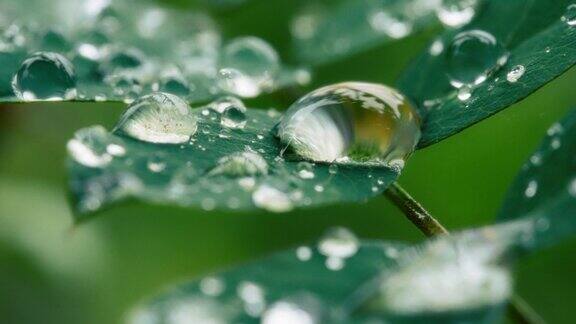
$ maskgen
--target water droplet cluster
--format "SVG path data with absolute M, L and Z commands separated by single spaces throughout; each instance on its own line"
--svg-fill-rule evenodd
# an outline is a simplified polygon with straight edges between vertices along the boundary
M 27 14 L 30 4 L 12 5 L 5 8 L 7 17 L 18 17 L 18 22 L 0 21 L 0 63 L 4 67 L 0 75 L 0 96 L 16 96 L 22 100 L 119 100 L 130 102 L 143 95 L 155 91 L 161 91 L 177 95 L 190 102 L 206 101 L 225 94 L 231 94 L 243 97 L 253 97 L 287 84 L 306 83 L 311 80 L 302 76 L 302 70 L 291 71 L 284 69 L 274 48 L 265 41 L 255 37 L 242 37 L 223 42 L 217 27 L 210 17 L 198 12 L 185 12 L 144 4 L 113 1 L 80 1 L 74 4 L 66 4 L 66 10 L 61 10 L 59 2 L 42 4 L 45 14 L 42 22 Z

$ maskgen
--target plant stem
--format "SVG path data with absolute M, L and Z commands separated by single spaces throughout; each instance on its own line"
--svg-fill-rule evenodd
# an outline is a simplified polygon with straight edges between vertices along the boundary
M 425 236 L 430 237 L 442 235 L 449 235 L 449 231 L 403 188 L 399 184 L 395 182 L 386 190 L 384 194 L 395 206 L 401 210 L 404 214 Z M 508 305 L 507 310 L 509 317 L 517 323 L 524 324 L 542 324 L 546 323 L 524 299 L 517 295 L 513 295 Z
M 408 194 L 398 183 L 394 182 L 384 193 L 386 197 L 392 201 L 418 229 L 428 237 L 439 235 L 446 235 L 450 233 L 419 203 Z

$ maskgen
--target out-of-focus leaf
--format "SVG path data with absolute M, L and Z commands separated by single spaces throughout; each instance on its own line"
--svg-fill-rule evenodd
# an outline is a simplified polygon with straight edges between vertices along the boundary
M 432 44 L 425 52 L 410 65 L 398 82 L 400 89 L 417 103 L 425 122 L 420 147 L 424 147 L 437 142 L 462 130 L 483 119 L 488 117 L 526 97 L 536 90 L 564 72 L 576 62 L 576 29 L 568 23 L 571 12 L 567 8 L 573 1 L 563 0 L 557 1 L 535 0 L 530 1 L 518 0 L 501 1 L 497 0 L 487 0 L 483 9 L 469 25 L 457 30 L 449 30 Z M 482 30 L 491 34 L 506 48 L 510 55 L 506 65 L 494 72 L 481 84 L 473 88 L 471 96 L 466 100 L 462 100 L 457 97 L 457 90 L 451 86 L 447 75 L 446 54 L 451 41 L 457 33 L 466 30 Z M 514 82 L 507 81 L 507 74 L 520 65 L 524 67 L 524 73 Z
M 535 218 L 539 228 L 537 233 L 538 247 L 555 243 L 576 232 L 576 219 L 574 215 L 576 211 L 576 109 L 560 122 L 556 123 L 547 131 L 547 135 L 538 149 L 530 158 L 523 167 L 510 189 L 497 219 L 503 221 L 525 218 Z
M 524 235 L 532 233 L 533 226 L 526 221 L 507 224 L 459 233 L 450 237 L 444 237 L 412 247 L 389 242 L 367 241 L 331 240 L 329 235 L 320 240 L 316 247 L 303 246 L 235 269 L 177 286 L 141 305 L 132 314 L 130 323 L 177 323 L 179 319 L 191 322 L 209 319 L 217 323 L 369 323 L 384 321 L 398 323 L 492 323 L 501 320 L 504 307 L 512 291 L 512 278 L 508 267 L 515 249 L 525 244 Z
M 324 4 L 313 2 L 298 13 L 294 18 L 291 25 L 291 31 L 294 41 L 294 50 L 302 63 L 312 65 L 318 65 L 346 57 L 375 46 L 403 38 L 430 25 L 435 21 L 434 14 L 441 1 L 437 0 L 346 0 L 338 3 L 328 2 Z
M 185 11 L 162 7 L 139 1 L 78 1 L 73 3 L 61 0 L 45 1 L 32 0 L 26 3 L 10 2 L 0 4 L 0 63 L 4 67 L 0 73 L 0 103 L 24 102 L 50 100 L 83 101 L 130 101 L 143 94 L 160 90 L 178 95 L 193 103 L 205 102 L 228 93 L 246 97 L 255 97 L 263 93 L 269 93 L 285 87 L 296 86 L 309 82 L 310 77 L 307 71 L 284 66 L 273 48 L 264 41 L 258 39 L 256 46 L 249 46 L 242 50 L 235 39 L 223 40 L 218 26 L 206 13 L 192 9 Z M 63 68 L 49 68 L 50 62 L 25 69 L 25 65 L 39 53 L 58 54 L 58 65 L 71 67 L 65 73 L 70 80 L 65 85 L 59 85 L 55 71 Z M 266 71 L 258 76 L 248 75 L 247 66 L 255 65 Z M 20 78 L 16 78 L 16 72 L 20 70 Z M 49 92 L 48 87 L 57 88 Z
M 293 161 L 281 157 L 282 146 L 275 136 L 275 127 L 281 115 L 273 110 L 267 111 L 248 109 L 246 116 L 246 125 L 242 128 L 232 128 L 222 125 L 222 115 L 212 108 L 204 107 L 192 110 L 198 121 L 197 130 L 191 141 L 180 144 L 156 144 L 137 140 L 119 133 L 110 133 L 98 126 L 79 131 L 68 146 L 71 153 L 70 166 L 72 192 L 76 202 L 76 209 L 82 213 L 94 212 L 111 203 L 129 198 L 136 198 L 151 202 L 168 203 L 206 209 L 248 210 L 258 207 L 275 212 L 284 212 L 296 207 L 307 207 L 338 203 L 363 201 L 384 191 L 388 185 L 397 178 L 398 173 L 392 169 L 371 164 L 340 164 L 334 165 Z M 114 154 L 117 147 L 121 147 L 121 154 Z M 300 172 L 307 173 L 303 177 Z

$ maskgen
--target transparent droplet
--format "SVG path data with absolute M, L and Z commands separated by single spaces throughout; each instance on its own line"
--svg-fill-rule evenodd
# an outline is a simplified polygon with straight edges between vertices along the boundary
M 568 5 L 564 14 L 561 19 L 567 24 L 570 26 L 576 26 L 576 4 L 570 4 L 569 7 Z
M 457 96 L 460 101 L 466 101 L 470 99 L 472 95 L 472 87 L 468 86 L 469 85 L 465 85 L 461 87 L 458 90 Z
M 229 128 L 238 129 L 243 129 L 247 123 L 246 108 L 243 104 L 239 105 L 231 104 L 224 108 L 221 117 L 221 122 L 222 126 Z
M 268 165 L 265 159 L 259 153 L 248 151 L 232 154 L 224 157 L 219 160 L 217 165 L 208 173 L 211 175 L 223 175 L 235 177 L 244 177 L 249 176 L 264 175 L 268 173 Z
M 525 67 L 522 65 L 517 65 L 513 67 L 507 75 L 507 81 L 511 83 L 515 83 L 516 82 L 524 75 L 525 71 Z
M 349 230 L 342 227 L 337 227 L 329 230 L 327 232 L 322 238 L 318 244 L 318 249 L 320 253 L 328 257 L 333 257 L 343 259 L 353 256 L 358 251 L 359 245 L 359 239 Z
M 225 283 L 221 279 L 213 277 L 205 277 L 207 278 L 203 278 L 200 282 L 200 290 L 205 294 L 209 296 L 217 296 L 221 294 L 224 290 L 225 288 Z
M 392 38 L 397 39 L 403 38 L 407 36 L 411 33 L 413 28 L 412 24 L 408 21 L 397 17 L 392 16 L 389 12 L 383 10 L 379 10 L 370 14 L 368 18 L 369 23 L 374 30 L 385 34 Z
M 160 153 L 156 153 L 151 155 L 150 155 L 147 160 L 147 167 L 151 172 L 155 173 L 159 173 L 165 170 L 167 166 L 166 161 L 166 157 L 164 154 Z
M 54 30 L 47 30 L 41 37 L 39 46 L 40 50 L 50 52 L 57 52 L 64 53 L 71 50 L 71 45 L 64 35 L 58 31 Z
M 306 261 L 310 260 L 312 256 L 312 249 L 306 246 L 301 246 L 296 249 L 296 254 L 297 258 L 301 261 Z
M 448 76 L 452 85 L 458 88 L 464 85 L 476 85 L 485 81 L 489 75 L 498 69 L 506 63 L 508 56 L 506 51 L 493 35 L 487 32 L 479 30 L 472 30 L 459 33 L 455 36 L 446 52 L 445 61 Z
M 470 22 L 473 18 L 478 10 L 479 4 L 479 0 L 442 0 L 442 4 L 437 8 L 436 13 L 439 20 L 446 26 L 453 27 L 457 27 L 462 26 Z
M 301 306 L 291 301 L 283 301 L 281 300 L 271 305 L 263 314 L 261 324 L 290 324 L 294 323 L 303 324 L 317 324 L 315 316 Z
M 241 96 L 250 97 L 256 96 L 260 91 L 260 89 L 269 86 L 278 72 L 280 66 L 278 54 L 267 42 L 255 37 L 242 37 L 234 40 L 229 43 L 223 48 L 219 63 L 221 80 L 220 85 L 224 90 Z
M 77 162 L 88 167 L 98 168 L 106 166 L 112 161 L 115 154 L 111 154 L 108 149 L 110 145 L 117 145 L 123 147 L 118 143 L 113 143 L 112 137 L 103 126 L 94 126 L 89 128 L 83 129 L 75 133 L 74 138 L 67 143 L 67 150 L 71 157 Z
M 245 106 L 243 102 L 238 98 L 230 96 L 225 96 L 227 97 L 222 97 L 217 99 L 210 103 L 208 107 L 213 110 L 219 113 L 222 113 L 227 109 L 232 106 L 240 106 L 245 108 Z
M 188 81 L 181 75 L 177 73 L 168 73 L 163 75 L 160 79 L 159 89 L 160 91 L 169 93 L 180 96 L 187 96 L 190 92 L 190 87 Z
M 121 118 L 114 131 L 125 134 L 136 139 L 148 142 L 156 143 L 177 144 L 187 142 L 195 133 L 197 129 L 197 119 L 192 113 L 187 103 L 176 96 L 164 93 L 154 93 L 140 98 L 131 104 Z
M 138 72 L 138 70 L 142 68 L 146 59 L 144 54 L 140 50 L 133 48 L 129 48 L 127 49 L 117 49 L 110 52 L 102 63 L 101 68 L 102 72 L 106 75 L 112 75 L 121 71 L 126 72 L 128 71 L 133 72 Z
M 240 283 L 237 288 L 237 293 L 244 303 L 244 308 L 247 314 L 253 317 L 259 317 L 265 309 L 266 303 L 264 297 L 264 291 L 262 287 L 252 282 L 245 282 Z
M 257 207 L 265 209 L 272 212 L 285 212 L 290 211 L 293 207 L 292 201 L 288 195 L 284 192 L 270 185 L 266 184 L 262 184 L 256 189 L 252 195 L 252 199 L 254 203 Z
M 343 161 L 388 163 L 393 160 L 406 158 L 413 150 L 420 137 L 419 118 L 413 106 L 397 91 L 382 85 L 354 82 L 348 82 L 325 87 L 314 91 L 300 99 L 289 108 L 279 125 L 277 134 L 286 150 L 308 160 L 323 162 Z
M 74 99 L 76 96 L 76 74 L 71 62 L 60 54 L 48 52 L 38 52 L 27 58 L 22 64 L 12 81 L 12 87 L 15 94 L 22 100 L 33 100 L 38 99 L 53 100 Z
M 534 180 L 530 180 L 525 190 L 525 195 L 527 198 L 531 198 L 535 196 L 538 190 L 538 182 Z
M 314 169 L 314 165 L 310 163 L 306 162 L 299 162 L 297 166 L 297 173 L 300 178 L 305 179 L 313 179 L 315 176 Z

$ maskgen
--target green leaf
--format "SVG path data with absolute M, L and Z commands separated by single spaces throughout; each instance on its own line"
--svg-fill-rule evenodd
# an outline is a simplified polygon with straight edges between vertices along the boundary
M 576 110 L 572 110 L 561 122 L 555 124 L 547 131 L 547 135 L 538 149 L 525 164 L 512 185 L 508 193 L 503 206 L 497 218 L 500 222 L 517 219 L 534 219 L 538 230 L 536 234 L 538 241 L 536 247 L 541 247 L 556 243 L 576 233 L 576 220 L 573 216 L 576 210 Z
M 275 137 L 274 126 L 278 123 L 280 114 L 274 110 L 266 111 L 247 109 L 247 123 L 241 130 L 222 126 L 220 113 L 207 107 L 191 110 L 198 119 L 197 131 L 190 142 L 176 145 L 143 142 L 117 132 L 109 133 L 100 126 L 80 130 L 69 143 L 71 184 L 76 209 L 81 213 L 94 212 L 112 203 L 131 198 L 137 198 L 145 201 L 201 208 L 206 209 L 249 210 L 258 207 L 277 212 L 284 212 L 296 207 L 308 207 L 328 204 L 363 201 L 384 191 L 398 176 L 398 172 L 389 168 L 363 164 L 333 165 L 285 160 L 279 156 L 283 148 Z M 298 175 L 302 168 L 307 172 L 306 176 Z
M 231 270 L 179 285 L 137 307 L 131 317 L 133 324 L 143 323 L 143 318 L 155 323 L 176 323 L 178 318 L 194 322 L 200 319 L 229 323 L 279 323 L 278 317 L 290 323 L 372 323 L 384 320 L 397 323 L 491 323 L 500 321 L 506 301 L 512 292 L 512 280 L 508 269 L 509 251 L 519 244 L 530 227 L 514 224 L 459 233 L 451 237 L 445 237 L 412 247 L 400 244 L 378 241 L 362 241 L 356 245 L 349 245 L 351 241 L 330 241 L 330 235 L 323 238 L 316 247 L 303 246 Z
M 363 242 L 354 256 L 346 259 L 344 267 L 339 270 L 331 270 L 326 267 L 327 258 L 319 253 L 316 249 L 304 246 L 297 249 L 283 252 L 229 271 L 213 275 L 197 281 L 181 284 L 138 308 L 131 316 L 132 324 L 140 324 L 144 318 L 152 318 L 154 323 L 176 323 L 176 317 L 181 316 L 192 323 L 212 320 L 216 323 L 260 323 L 260 315 L 265 311 L 263 323 L 280 323 L 272 320 L 278 316 L 293 319 L 293 323 L 332 323 L 344 321 L 359 303 L 366 298 L 366 293 L 374 288 L 365 285 L 377 279 L 382 270 L 394 265 L 397 262 L 386 254 L 396 254 L 401 245 L 376 242 Z M 366 289 L 358 289 L 364 285 Z
M 294 18 L 291 26 L 291 30 L 294 41 L 295 52 L 302 63 L 316 65 L 328 63 L 354 54 L 381 44 L 404 38 L 431 25 L 435 21 L 434 14 L 437 4 L 433 1 L 409 0 L 347 0 L 336 4 L 329 2 L 323 5 L 319 2 L 314 3 L 302 9 Z
M 32 0 L 25 4 L 2 4 L 0 22 L 0 62 L 3 68 L 0 72 L 0 103 L 10 103 L 53 100 L 88 102 L 94 101 L 129 102 L 143 94 L 158 90 L 175 94 L 193 103 L 207 102 L 228 93 L 251 98 L 284 88 L 306 84 L 311 80 L 308 71 L 283 65 L 275 51 L 266 41 L 251 37 L 224 40 L 217 24 L 206 13 L 195 10 L 184 11 L 137 2 L 117 2 L 104 6 L 87 2 L 71 3 Z M 50 54 L 51 60 L 39 61 L 37 53 Z M 40 10 L 29 10 L 31 6 Z
M 459 30 L 448 30 L 432 44 L 437 48 L 444 48 L 443 53 L 434 55 L 433 50 L 428 49 L 410 65 L 398 82 L 399 88 L 416 102 L 425 121 L 420 147 L 431 145 L 472 125 L 523 99 L 570 68 L 576 61 L 576 29 L 561 19 L 572 1 L 564 0 L 557 1 L 537 0 L 528 1 L 522 0 L 488 0 L 472 22 Z M 490 75 L 488 79 L 473 89 L 472 97 L 464 101 L 457 98 L 456 91 L 450 84 L 446 73 L 445 56 L 446 50 L 455 34 L 460 31 L 477 29 L 489 32 L 508 50 L 510 56 L 506 65 Z M 525 72 L 520 79 L 513 83 L 507 81 L 507 74 L 517 65 L 525 66 Z

